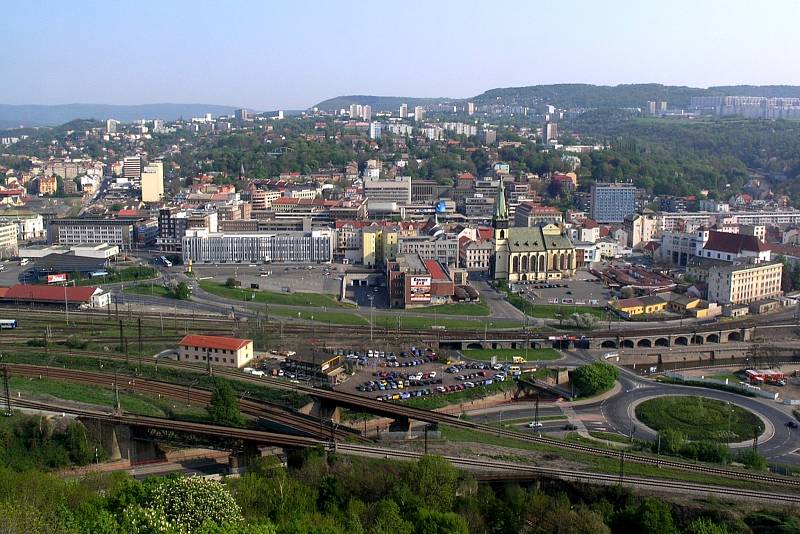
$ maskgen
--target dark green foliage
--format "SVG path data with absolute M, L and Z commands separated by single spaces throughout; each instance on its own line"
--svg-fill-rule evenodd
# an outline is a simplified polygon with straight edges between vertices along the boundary
M 82 424 L 72 421 L 65 425 L 54 426 L 53 421 L 45 417 L 24 415 L 17 412 L 14 417 L 0 419 L 0 466 L 18 470 L 41 468 L 60 468 L 72 465 L 85 465 L 95 460 L 95 448 L 99 445 L 91 440 Z M 98 459 L 104 459 L 104 452 L 98 447 Z
M 590 364 L 581 366 L 574 370 L 571 375 L 571 380 L 581 396 L 590 396 L 607 390 L 611 388 L 618 377 L 619 371 L 615 366 L 604 362 L 594 362 Z
M 762 470 L 766 470 L 768 466 L 768 463 L 765 457 L 754 450 L 750 448 L 742 450 L 736 455 L 736 461 L 742 463 L 749 469 Z
M 229 381 L 221 378 L 215 378 L 212 387 L 212 395 L 210 403 L 207 410 L 212 421 L 217 424 L 228 426 L 243 427 L 245 422 L 239 408 L 238 401 Z

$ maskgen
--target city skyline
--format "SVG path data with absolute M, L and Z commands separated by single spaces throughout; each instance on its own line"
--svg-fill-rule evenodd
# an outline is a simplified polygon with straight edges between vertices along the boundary
M 419 2 L 365 7 L 355 2 L 311 6 L 307 3 L 273 6 L 238 1 L 225 6 L 192 2 L 117 4 L 84 1 L 75 9 L 54 2 L 9 5 L 6 20 L 16 21 L 0 39 L 11 61 L 3 66 L 9 83 L 0 90 L 0 102 L 7 104 L 64 104 L 73 102 L 124 105 L 155 103 L 197 103 L 242 106 L 260 110 L 305 109 L 329 97 L 355 94 L 420 97 L 469 98 L 491 88 L 560 83 L 589 83 L 601 85 L 648 82 L 699 87 L 718 85 L 800 85 L 800 71 L 781 68 L 781 58 L 797 56 L 800 46 L 792 37 L 791 23 L 800 13 L 800 5 L 789 0 L 769 2 L 765 12 L 783 14 L 769 19 L 769 24 L 754 25 L 750 6 L 742 1 L 676 5 L 668 12 L 658 5 L 643 6 L 621 1 L 597 5 L 529 5 L 513 1 L 485 5 L 441 1 L 432 7 Z

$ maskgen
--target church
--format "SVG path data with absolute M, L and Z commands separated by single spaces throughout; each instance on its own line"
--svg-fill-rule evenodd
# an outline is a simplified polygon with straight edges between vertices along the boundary
M 562 235 L 560 227 L 552 224 L 541 227 L 510 227 L 504 186 L 501 182 L 496 201 L 493 221 L 495 249 L 491 264 L 491 274 L 494 280 L 505 280 L 509 282 L 557 280 L 574 276 L 576 268 L 576 255 L 574 246 L 566 236 Z

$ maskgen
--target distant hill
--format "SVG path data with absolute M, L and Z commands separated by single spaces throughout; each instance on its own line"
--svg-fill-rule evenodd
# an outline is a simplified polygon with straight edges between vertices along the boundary
M 63 124 L 76 119 L 88 119 L 105 120 L 111 118 L 126 122 L 132 122 L 139 119 L 154 119 L 173 120 L 201 116 L 207 112 L 215 116 L 219 115 L 232 114 L 236 107 L 206 104 L 180 104 L 164 103 L 162 104 L 124 105 L 83 104 L 46 105 L 14 105 L 0 104 L 0 128 L 42 126 L 53 126 Z
M 343 108 L 348 109 L 351 104 L 371 105 L 373 111 L 398 111 L 401 104 L 406 103 L 412 112 L 415 106 L 424 106 L 459 102 L 463 102 L 463 99 L 449 98 L 428 98 L 385 96 L 359 95 L 348 95 L 335 97 L 316 104 L 319 109 L 330 111 L 338 110 Z

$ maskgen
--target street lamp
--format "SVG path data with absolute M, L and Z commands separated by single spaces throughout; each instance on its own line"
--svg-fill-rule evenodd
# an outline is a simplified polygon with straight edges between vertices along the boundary
M 194 379 L 187 387 L 187 406 L 191 406 L 190 397 L 190 391 L 192 387 L 196 385 L 199 381 L 198 379 Z

